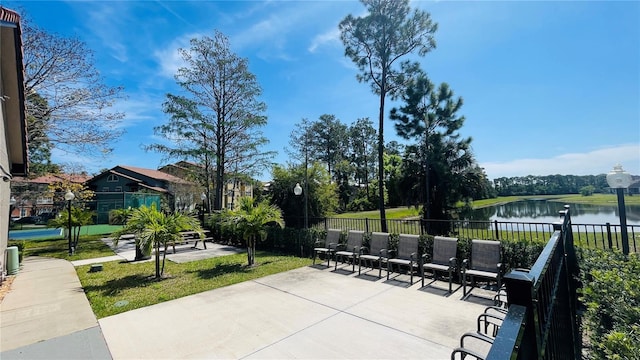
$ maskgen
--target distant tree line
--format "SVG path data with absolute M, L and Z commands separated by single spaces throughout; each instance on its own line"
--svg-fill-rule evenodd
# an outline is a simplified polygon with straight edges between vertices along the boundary
M 606 192 L 609 187 L 607 183 L 605 173 L 598 175 L 586 175 L 582 176 L 570 175 L 554 175 L 538 176 L 530 175 L 522 177 L 505 177 L 497 178 L 493 180 L 495 190 L 498 196 L 540 195 L 573 194 L 582 193 L 587 196 L 584 192 L 588 190 L 592 193 L 601 193 Z

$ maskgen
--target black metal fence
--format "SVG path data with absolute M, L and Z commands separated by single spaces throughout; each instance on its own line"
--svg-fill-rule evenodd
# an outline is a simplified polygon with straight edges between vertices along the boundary
M 563 222 L 554 224 L 554 233 L 535 263 L 530 270 L 515 270 L 504 276 L 509 310 L 488 354 L 487 359 L 495 360 L 510 359 L 581 359 L 581 342 L 580 319 L 577 312 L 578 265 L 575 253 L 573 235 L 569 209 L 565 209 Z
M 554 223 L 518 222 L 453 220 L 431 220 L 417 219 L 409 220 L 387 219 L 387 232 L 392 233 L 441 235 L 490 240 L 507 240 L 546 243 L 554 231 Z M 622 249 L 621 225 L 605 224 L 572 224 L 572 230 L 576 246 L 587 248 L 612 249 Z M 366 232 L 381 231 L 381 223 L 379 219 L 357 218 L 310 218 L 309 223 L 312 228 L 324 229 L 333 228 L 348 230 L 361 230 Z M 635 252 L 640 251 L 640 225 L 627 225 L 627 229 L 630 251 Z

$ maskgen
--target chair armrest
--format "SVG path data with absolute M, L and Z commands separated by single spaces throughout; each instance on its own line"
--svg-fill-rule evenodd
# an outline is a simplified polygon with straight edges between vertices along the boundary
M 455 257 L 451 257 L 449 260 L 449 265 L 450 267 L 455 269 L 456 267 L 457 269 L 457 258 Z
M 395 257 L 396 250 L 387 250 L 388 257 L 390 258 Z
M 477 321 L 477 332 L 488 336 L 486 332 L 491 324 L 496 328 L 494 330 L 498 329 L 503 324 L 504 318 L 492 314 L 484 313 L 478 316 Z M 484 323 L 484 330 L 481 329 L 481 324 Z
M 484 313 L 489 314 L 489 311 L 494 311 L 498 314 L 494 316 L 506 315 L 508 313 L 508 309 L 502 308 L 504 307 L 492 306 L 487 306 L 485 309 Z
M 346 244 L 336 244 L 334 248 L 337 251 L 339 251 L 343 249 L 346 250 Z
M 359 253 L 360 255 L 365 254 L 369 254 L 369 249 L 367 247 L 363 246 L 361 248 L 360 246 Z
M 461 359 L 464 359 L 468 354 L 476 359 L 484 359 L 486 355 L 483 355 L 477 352 L 478 351 L 471 350 L 464 348 L 457 348 L 453 350 L 451 355 L 451 359 L 454 360 L 456 359 L 455 355 L 456 353 L 460 353 L 461 355 Z
M 504 265 L 502 263 L 498 263 L 497 266 L 497 268 L 499 276 L 503 276 L 502 275 L 504 271 Z
M 461 271 L 462 270 L 463 272 L 467 272 L 466 271 L 468 267 L 469 260 L 468 259 L 464 259 L 462 263 Z
M 388 252 L 387 249 L 380 249 L 379 254 L 380 257 L 388 257 L 386 256 Z
M 475 338 L 475 339 L 483 341 L 491 345 L 492 345 L 494 340 L 492 338 L 480 333 L 472 332 L 467 332 L 462 335 L 460 339 L 460 347 L 464 349 L 464 339 L 468 337 Z

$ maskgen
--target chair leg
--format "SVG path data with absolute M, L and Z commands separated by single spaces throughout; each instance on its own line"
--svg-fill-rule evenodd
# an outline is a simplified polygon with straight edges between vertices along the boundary
M 381 277 L 382 263 L 382 259 L 379 259 L 378 262 L 379 274 L 378 278 L 380 279 Z M 373 260 L 372 262 L 372 268 L 373 266 Z
M 352 258 L 352 272 L 355 272 L 355 263 L 356 259 L 355 254 Z
M 413 262 L 410 262 L 409 266 L 410 278 L 410 283 L 412 286 L 413 282 L 413 275 L 414 273 Z
M 452 270 L 453 269 L 449 268 L 449 280 L 448 278 L 449 284 L 449 293 L 453 292 L 452 291 Z
M 331 267 L 330 266 L 330 263 L 331 251 L 328 251 L 327 254 L 327 268 Z
M 461 276 L 462 277 L 463 291 L 463 296 L 466 296 L 467 294 L 466 288 L 467 282 L 467 278 L 466 273 L 463 272 Z

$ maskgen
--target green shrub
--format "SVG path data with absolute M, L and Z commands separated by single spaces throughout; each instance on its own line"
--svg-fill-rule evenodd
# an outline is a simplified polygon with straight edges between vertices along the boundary
M 640 260 L 637 254 L 632 254 L 626 257 L 619 251 L 612 251 L 581 249 L 577 252 L 580 258 L 581 273 L 583 285 L 581 300 L 586 306 L 583 322 L 590 346 L 590 358 L 597 359 L 640 359 L 640 327 L 640 277 Z
M 505 273 L 512 269 L 522 268 L 527 269 L 531 268 L 543 250 L 546 243 L 540 243 L 520 241 L 506 241 L 501 241 L 502 253 L 502 262 L 504 266 Z

